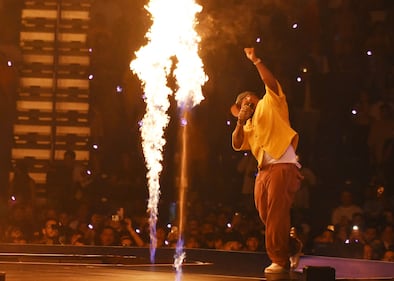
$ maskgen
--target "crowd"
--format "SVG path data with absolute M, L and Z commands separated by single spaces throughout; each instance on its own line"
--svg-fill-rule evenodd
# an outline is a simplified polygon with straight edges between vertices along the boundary
M 25 169 L 22 177 L 19 173 L 12 181 L 9 200 L 2 211 L 0 242 L 5 243 L 59 245 L 84 245 L 148 247 L 150 243 L 149 232 L 149 216 L 146 210 L 146 194 L 131 191 L 131 195 L 123 193 L 122 188 L 131 188 L 130 183 L 125 185 L 124 179 L 119 178 L 114 175 L 87 179 L 79 176 L 85 168 L 72 160 L 73 151 L 66 151 L 64 165 L 57 168 L 70 178 L 61 178 L 68 186 L 68 192 L 58 193 L 61 197 L 51 198 L 43 204 L 30 193 L 33 182 Z M 313 181 L 312 172 L 305 167 L 301 170 L 305 176 L 302 189 L 307 189 L 308 198 L 301 194 L 295 202 L 292 211 L 293 224 L 299 237 L 304 243 L 303 253 L 328 256 L 394 261 L 394 197 L 388 193 L 384 186 L 367 186 L 362 200 L 355 200 L 355 190 L 349 182 L 339 189 L 338 198 L 330 202 L 329 216 L 325 216 L 324 211 L 314 206 L 313 200 L 324 202 L 325 198 L 320 197 L 318 183 Z M 249 197 L 232 204 L 225 204 L 205 198 L 202 200 L 198 194 L 190 193 L 185 204 L 186 212 L 185 226 L 182 234 L 178 231 L 179 219 L 178 212 L 179 202 L 161 200 L 159 207 L 159 220 L 156 226 L 157 247 L 174 247 L 181 236 L 186 248 L 197 248 L 233 251 L 265 251 L 264 240 L 265 230 Z

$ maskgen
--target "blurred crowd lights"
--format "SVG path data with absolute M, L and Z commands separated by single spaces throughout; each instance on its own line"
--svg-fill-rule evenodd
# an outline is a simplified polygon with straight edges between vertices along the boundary
M 94 150 L 98 150 L 99 149 L 99 145 L 97 143 L 93 143 L 95 144 L 92 144 L 92 149 Z
M 117 85 L 116 88 L 116 92 L 118 93 L 122 93 L 123 91 L 123 87 L 121 85 Z

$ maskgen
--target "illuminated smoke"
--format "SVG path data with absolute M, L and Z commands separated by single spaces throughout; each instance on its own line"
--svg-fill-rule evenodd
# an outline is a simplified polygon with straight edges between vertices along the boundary
M 175 96 L 179 107 L 186 110 L 200 103 L 203 99 L 201 86 L 208 80 L 203 69 L 203 64 L 198 54 L 200 38 L 195 30 L 196 21 L 195 16 L 203 9 L 192 0 L 151 0 L 144 8 L 150 13 L 152 20 L 152 25 L 146 35 L 148 43 L 136 52 L 136 59 L 130 63 L 131 70 L 137 74 L 143 85 L 146 108 L 146 112 L 141 123 L 142 146 L 146 164 L 149 194 L 148 204 L 151 246 L 151 262 L 153 262 L 157 245 L 156 236 L 156 225 L 158 217 L 158 204 L 160 197 L 160 185 L 159 181 L 162 170 L 163 148 L 166 142 L 164 138 L 164 131 L 168 124 L 169 118 L 167 112 L 170 105 L 169 96 L 173 94 L 167 83 L 168 76 L 173 75 L 177 85 Z

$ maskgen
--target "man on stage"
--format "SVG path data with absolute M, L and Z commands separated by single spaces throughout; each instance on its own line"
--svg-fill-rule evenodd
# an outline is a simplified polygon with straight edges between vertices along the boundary
M 290 211 L 296 191 L 300 188 L 302 177 L 299 170 L 300 166 L 296 158 L 296 150 L 299 138 L 298 133 L 290 127 L 287 101 L 280 84 L 260 58 L 256 56 L 254 48 L 245 48 L 244 51 L 247 57 L 256 67 L 260 76 L 264 83 L 266 92 L 260 100 L 256 93 L 247 91 L 238 95 L 235 103 L 231 108 L 232 114 L 238 118 L 236 126 L 232 134 L 232 144 L 234 149 L 238 151 L 245 150 L 251 150 L 258 163 L 258 172 L 255 182 L 254 195 L 255 205 L 266 228 L 266 245 L 267 253 L 273 264 L 264 269 L 264 273 L 286 273 L 289 268 L 294 269 L 298 266 L 302 245 L 299 241 L 290 236 L 291 221 L 290 216 Z

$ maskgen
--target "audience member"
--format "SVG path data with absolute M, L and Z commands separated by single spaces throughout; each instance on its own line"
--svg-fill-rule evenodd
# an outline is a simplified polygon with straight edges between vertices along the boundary
M 382 261 L 394 262 L 394 249 L 389 249 L 391 250 L 386 250 L 383 256 Z
M 252 231 L 248 233 L 247 233 L 245 237 L 245 242 L 244 249 L 242 250 L 253 252 L 261 252 L 265 250 L 264 242 L 265 240 L 258 231 Z
M 117 231 L 112 227 L 108 225 L 103 227 L 96 232 L 96 240 L 95 245 L 104 246 L 118 246 L 121 244 L 120 243 Z
M 313 239 L 312 253 L 317 255 L 330 256 L 334 256 L 335 254 L 335 250 L 334 246 L 335 238 L 334 230 L 335 230 L 333 225 L 328 225 L 322 232 L 315 237 Z
M 39 236 L 37 240 L 32 243 L 51 245 L 56 245 L 65 244 L 64 237 L 60 236 L 59 226 L 60 228 L 60 226 L 57 220 L 50 218 L 45 221 L 45 222 L 41 230 L 40 236 Z
M 363 208 L 364 214 L 366 220 L 372 222 L 378 222 L 382 219 L 384 210 L 388 207 L 389 203 L 388 199 L 386 195 L 387 192 L 383 186 L 379 185 L 378 186 L 374 185 L 375 186 L 370 186 L 366 188 L 365 192 Z
M 27 206 L 19 204 L 15 204 L 10 207 L 7 218 L 7 224 L 17 227 L 21 230 L 24 235 L 25 239 L 29 242 L 33 237 L 34 233 L 41 227 L 37 222 L 38 221 L 31 209 Z
M 71 235 L 69 239 L 69 244 L 76 246 L 80 246 L 87 245 L 87 244 L 84 238 L 84 233 L 81 231 L 74 231 Z
M 366 225 L 363 232 L 364 250 L 364 257 L 362 258 L 367 259 L 376 260 L 380 259 L 381 253 L 383 248 L 383 244 L 379 237 L 379 233 L 377 228 L 375 225 L 371 224 L 372 225 Z
M 10 182 L 8 195 L 10 200 L 18 203 L 24 205 L 29 205 L 34 206 L 36 202 L 36 182 L 29 174 L 27 163 L 23 161 L 18 161 L 14 168 L 14 172 L 13 177 Z
M 380 238 L 380 239 L 383 243 L 383 244 L 385 251 L 392 249 L 394 249 L 394 226 L 390 224 L 385 224 L 387 225 L 384 225 L 381 231 Z
M 61 163 L 53 163 L 48 170 L 46 180 L 46 184 L 48 200 L 55 208 L 65 210 L 71 212 L 75 208 L 77 199 L 76 197 L 78 189 L 84 182 L 85 177 L 83 174 L 85 170 L 77 161 L 75 151 L 71 150 L 64 151 L 63 160 Z
M 135 230 L 132 224 L 132 220 L 131 219 L 126 217 L 121 223 L 123 227 L 122 228 L 119 232 L 121 236 L 121 245 L 124 246 L 128 245 L 129 246 L 136 246 L 141 247 L 147 245 Z
M 158 225 L 156 231 L 156 247 L 159 248 L 164 247 L 168 247 L 168 243 L 167 238 L 168 234 L 166 228 L 163 226 Z
M 5 243 L 24 244 L 28 243 L 27 242 L 27 240 L 21 228 L 17 226 L 10 225 L 5 231 L 4 239 L 3 239 Z
M 189 235 L 191 236 L 186 236 L 184 246 L 186 248 L 190 248 L 188 249 L 195 248 L 201 248 L 201 243 L 200 245 L 199 238 L 195 235 Z
M 331 217 L 331 223 L 336 226 L 339 225 L 346 225 L 346 226 L 350 224 L 353 218 L 353 215 L 357 213 L 363 213 L 363 210 L 358 205 L 354 204 L 353 199 L 353 193 L 348 190 L 342 190 L 340 193 L 340 202 L 339 206 L 335 207 L 332 212 Z

